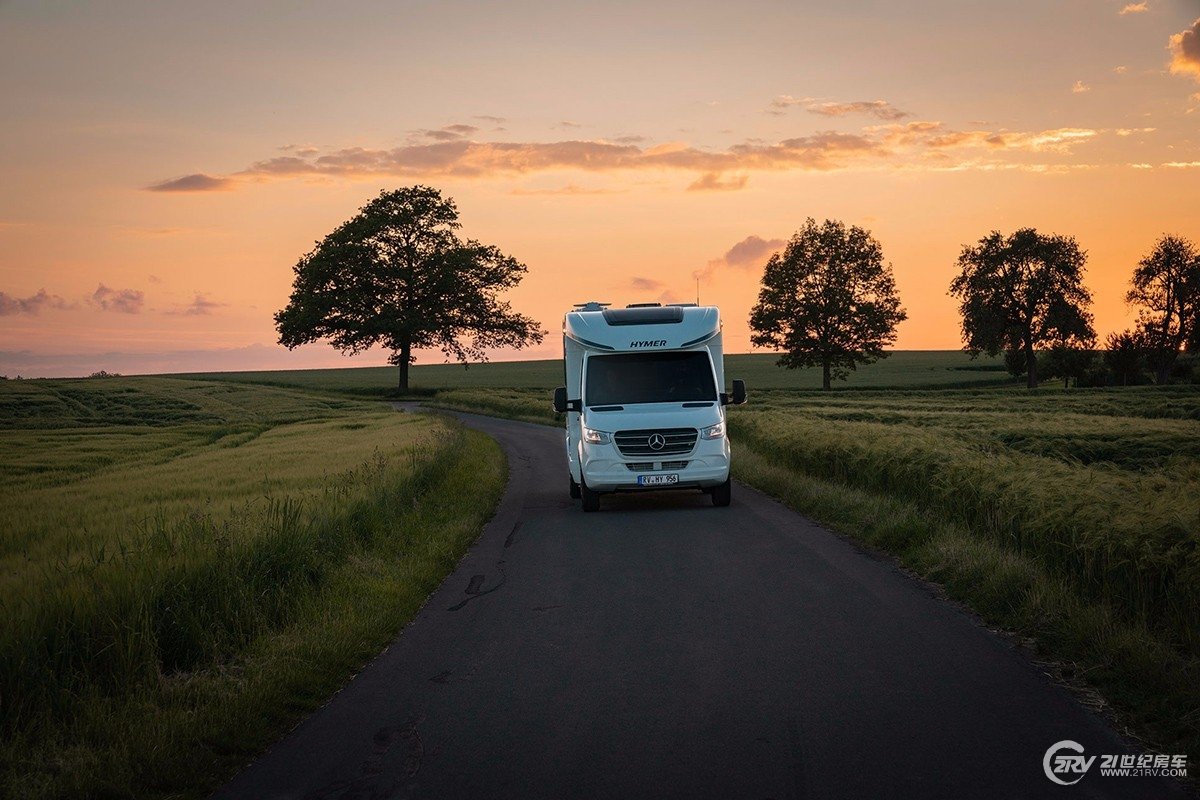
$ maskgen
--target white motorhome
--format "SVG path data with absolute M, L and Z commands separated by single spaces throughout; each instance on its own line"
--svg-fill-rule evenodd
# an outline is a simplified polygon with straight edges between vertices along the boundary
M 725 393 L 721 323 L 718 309 L 712 306 L 639 304 L 615 310 L 606 304 L 592 302 L 578 305 L 563 318 L 565 386 L 555 390 L 554 410 L 566 414 L 566 449 L 572 498 L 581 498 L 583 511 L 598 511 L 603 493 L 663 489 L 698 489 L 711 495 L 714 506 L 728 506 L 731 500 L 730 447 L 726 429 L 726 405 L 745 402 L 745 383 L 734 379 L 731 393 Z

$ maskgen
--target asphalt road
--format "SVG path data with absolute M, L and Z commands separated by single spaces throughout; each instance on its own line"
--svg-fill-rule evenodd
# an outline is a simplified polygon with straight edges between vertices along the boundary
M 1108 725 L 1049 679 L 1010 644 L 903 573 L 752 489 L 736 485 L 732 507 L 718 510 L 699 492 L 606 496 L 601 513 L 585 515 L 569 497 L 559 430 L 464 414 L 466 423 L 495 437 L 508 453 L 511 476 L 506 496 L 481 538 L 397 640 L 341 692 L 218 793 L 219 798 L 745 798 L 1165 798 L 1183 796 L 1177 785 L 1162 780 L 1100 776 L 1098 763 L 1073 787 L 1054 785 L 1043 772 L 1043 754 L 1060 739 L 1079 742 L 1089 755 L 1130 752 Z

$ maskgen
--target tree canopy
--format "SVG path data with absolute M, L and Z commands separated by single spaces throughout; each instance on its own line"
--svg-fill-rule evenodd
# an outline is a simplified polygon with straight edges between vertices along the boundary
M 788 368 L 823 367 L 823 387 L 829 390 L 832 379 L 845 379 L 858 364 L 869 364 L 888 355 L 883 349 L 896 340 L 896 326 L 908 316 L 901 307 L 890 265 L 884 263 L 880 244 L 866 230 L 829 219 L 819 225 L 810 217 L 780 253 L 772 254 L 765 267 L 758 301 L 751 314 L 752 343 L 782 352 L 777 363 Z
M 462 363 L 486 360 L 486 348 L 524 346 L 542 341 L 544 333 L 536 321 L 513 311 L 509 303 L 499 299 L 497 294 L 518 284 L 527 270 L 523 264 L 492 246 L 459 237 L 458 211 L 453 201 L 432 187 L 417 186 L 382 192 L 353 217 L 329 234 L 295 264 L 293 291 L 286 307 L 274 315 L 280 343 L 290 348 L 324 339 L 341 351 L 355 354 L 379 343 L 393 352 L 388 361 L 399 366 L 399 391 L 408 391 L 408 375 L 414 349 L 435 348 Z
M 1089 309 L 1092 295 L 1083 284 L 1086 256 L 1072 237 L 1039 234 L 1036 230 L 1025 227 L 1006 237 L 996 230 L 980 240 L 975 246 L 965 245 L 957 261 L 960 272 L 951 283 L 950 294 L 960 299 L 961 329 L 966 351 L 975 356 L 984 351 L 994 356 L 1003 351 L 1012 372 L 1026 375 L 1029 388 L 1038 386 L 1036 350 L 1042 347 L 1090 349 L 1096 338 Z
M 1150 365 L 1155 370 L 1156 383 L 1166 383 L 1173 365 L 1181 349 L 1192 351 L 1200 349 L 1200 252 L 1191 241 L 1177 236 L 1164 235 L 1156 244 L 1152 252 L 1140 261 L 1133 274 L 1126 300 L 1139 309 L 1138 331 Z

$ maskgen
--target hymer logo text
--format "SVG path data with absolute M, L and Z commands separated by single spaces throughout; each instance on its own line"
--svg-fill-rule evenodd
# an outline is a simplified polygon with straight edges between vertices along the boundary
M 639 341 L 631 341 L 629 347 L 632 348 L 663 347 L 667 344 L 666 340 L 641 340 Z

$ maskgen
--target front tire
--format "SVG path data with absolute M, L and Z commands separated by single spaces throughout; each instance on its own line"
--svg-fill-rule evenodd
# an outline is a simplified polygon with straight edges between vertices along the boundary
M 586 482 L 581 480 L 579 485 L 582 499 L 582 508 L 584 512 L 596 512 L 600 510 L 600 493 L 593 491 L 587 486 Z
M 711 493 L 713 505 L 716 507 L 728 507 L 731 503 L 732 488 L 731 483 L 731 478 L 727 478 L 725 482 L 712 488 Z

